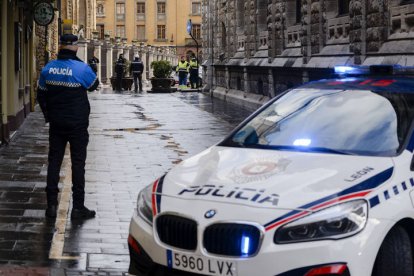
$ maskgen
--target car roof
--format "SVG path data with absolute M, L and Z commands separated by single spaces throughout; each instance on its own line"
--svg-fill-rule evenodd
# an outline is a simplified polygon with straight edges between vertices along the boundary
M 414 93 L 414 78 L 410 77 L 382 76 L 365 76 L 363 77 L 351 77 L 331 79 L 327 79 L 316 81 L 310 82 L 298 87 L 298 88 L 321 89 L 328 89 L 351 90 L 368 90 L 374 92 L 383 92 L 406 93 Z

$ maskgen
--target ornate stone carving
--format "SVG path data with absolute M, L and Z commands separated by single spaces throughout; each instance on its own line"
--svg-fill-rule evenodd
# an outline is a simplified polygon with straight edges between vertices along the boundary
M 387 13 L 382 12 L 387 9 L 385 0 L 372 0 L 367 2 L 367 18 L 366 22 L 367 32 L 367 52 L 377 52 L 380 48 L 386 39 L 387 35 L 387 30 L 388 20 Z
M 362 45 L 362 32 L 363 32 L 362 28 L 363 20 L 364 20 L 363 15 L 364 11 L 363 6 L 364 3 L 363 0 L 351 0 L 350 3 L 349 15 L 350 17 L 350 51 L 354 53 L 354 64 L 362 64 L 362 57 L 363 52 Z

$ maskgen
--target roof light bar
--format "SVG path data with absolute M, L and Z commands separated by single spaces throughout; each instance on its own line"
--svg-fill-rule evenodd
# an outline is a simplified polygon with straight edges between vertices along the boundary
M 414 67 L 410 65 L 410 67 L 398 65 L 373 65 L 369 66 L 334 66 L 334 72 L 339 75 L 351 76 L 364 75 L 414 75 Z

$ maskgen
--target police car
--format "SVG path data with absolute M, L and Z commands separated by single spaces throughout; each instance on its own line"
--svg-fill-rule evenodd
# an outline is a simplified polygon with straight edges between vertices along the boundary
M 312 82 L 284 93 L 261 108 L 238 127 L 222 142 L 183 162 L 140 192 L 135 213 L 131 221 L 128 241 L 131 259 L 129 273 L 139 275 L 296 276 L 346 275 L 358 276 L 413 275 L 414 209 L 414 166 L 413 157 L 414 79 L 401 76 L 408 71 L 403 68 L 384 66 L 366 67 L 337 67 L 336 72 L 342 75 L 335 79 Z

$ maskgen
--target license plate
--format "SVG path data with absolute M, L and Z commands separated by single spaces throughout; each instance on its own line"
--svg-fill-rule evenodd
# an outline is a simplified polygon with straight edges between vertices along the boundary
M 167 261 L 168 267 L 176 269 L 195 273 L 212 275 L 223 276 L 237 276 L 236 262 L 224 260 L 213 259 L 202 256 L 192 255 L 193 254 L 180 253 L 169 250 L 167 250 Z

